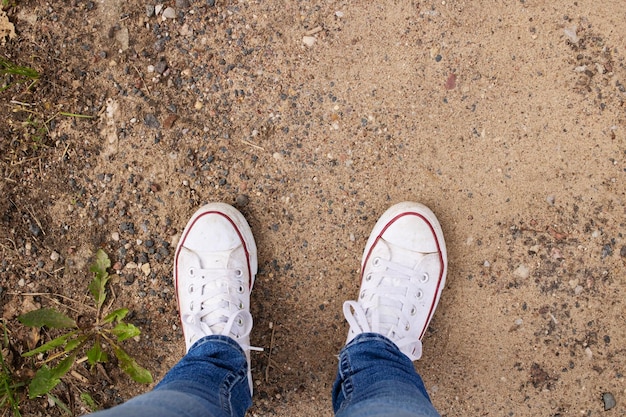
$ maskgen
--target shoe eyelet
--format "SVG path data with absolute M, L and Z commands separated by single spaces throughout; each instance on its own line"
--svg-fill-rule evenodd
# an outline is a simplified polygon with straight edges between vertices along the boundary
M 244 286 L 242 285 L 240 285 L 237 290 L 238 293 L 243 294 L 245 289 L 244 290 Z
M 373 266 L 377 267 L 378 266 L 380 265 L 381 261 L 382 260 L 378 257 L 374 258 L 373 262 Z
M 405 326 L 405 331 L 409 331 L 410 329 L 410 325 L 408 322 Z
M 240 318 L 238 318 L 237 321 L 238 326 L 242 327 L 243 325 L 244 324 L 242 319 Z
M 417 311 L 417 308 L 414 306 L 413 305 L 410 311 L 410 315 L 412 316 L 416 315 Z
M 419 300 L 421 300 L 423 298 L 424 294 L 422 290 L 420 289 L 419 288 L 416 294 L 416 298 Z
M 428 282 L 429 278 L 429 277 L 428 273 L 423 273 L 419 280 L 421 284 Z
M 370 273 L 365 276 L 365 280 L 369 282 L 369 280 L 370 282 L 372 278 L 372 274 Z
M 235 271 L 235 275 L 238 279 L 239 278 L 243 276 L 243 271 L 240 269 L 236 269 Z
M 189 284 L 191 285 L 188 285 L 187 289 L 189 294 L 193 294 L 195 290 L 193 284 Z
M 363 291 L 360 295 L 360 299 L 364 299 L 365 298 L 365 294 Z
M 238 305 L 239 310 L 243 310 L 244 309 L 244 305 L 243 302 L 240 302 Z
M 195 268 L 191 267 L 188 269 L 188 273 L 190 277 L 194 277 L 195 275 Z
M 194 306 L 193 302 L 190 302 L 189 306 L 189 310 L 193 312 L 194 310 Z M 193 320 L 193 317 L 190 318 Z

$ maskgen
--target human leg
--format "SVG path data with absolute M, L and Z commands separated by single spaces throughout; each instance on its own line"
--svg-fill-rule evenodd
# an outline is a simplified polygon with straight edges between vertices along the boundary
M 422 353 L 422 338 L 433 315 L 445 283 L 447 264 L 447 256 L 441 228 L 434 214 L 421 204 L 405 202 L 395 205 L 381 216 L 367 242 L 363 256 L 361 272 L 361 290 L 357 301 L 347 301 L 344 305 L 344 314 L 350 326 L 347 343 L 340 355 L 338 376 L 333 387 L 333 405 L 336 415 L 342 417 L 398 417 L 433 417 L 439 415 L 432 405 L 420 377 L 414 369 L 412 361 L 420 358 Z
M 117 407 L 94 414 L 98 417 L 128 416 L 145 417 L 168 417 L 172 416 L 203 417 L 242 417 L 251 404 L 252 384 L 250 373 L 250 355 L 249 334 L 252 327 L 252 318 L 249 312 L 249 298 L 257 269 L 256 246 L 250 229 L 244 217 L 234 208 L 226 204 L 214 203 L 203 207 L 194 214 L 183 232 L 175 254 L 174 275 L 182 327 L 185 339 L 187 353 L 165 376 L 153 391 L 137 397 Z
M 97 417 L 219 417 L 243 416 L 251 404 L 251 394 L 248 383 L 248 368 L 245 355 L 240 346 L 230 336 L 205 336 L 196 342 L 184 357 L 167 373 L 163 379 L 152 391 L 134 398 L 116 407 L 93 414 Z

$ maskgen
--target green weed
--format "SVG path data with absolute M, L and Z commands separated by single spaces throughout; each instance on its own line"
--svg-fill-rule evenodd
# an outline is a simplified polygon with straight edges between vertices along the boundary
M 0 408 L 6 407 L 10 409 L 14 417 L 22 417 L 19 408 L 18 390 L 24 386 L 24 383 L 15 381 L 12 371 L 5 359 L 5 351 L 8 351 L 9 347 L 9 342 L 8 333 L 4 322 L 0 322 L 3 331 L 2 340 L 0 343 Z
M 2 0 L 1 4 L 3 9 L 5 8 L 14 7 L 16 6 L 16 0 Z
M 23 77 L 32 82 L 29 86 L 29 88 L 39 79 L 40 75 L 37 71 L 29 67 L 22 66 L 16 65 L 9 61 L 1 57 L 0 58 L 0 75 L 4 76 L 8 75 L 20 77 Z M 0 91 L 3 91 L 10 87 L 11 83 L 9 82 L 0 88 Z
M 56 329 L 64 329 L 65 333 L 22 355 L 26 358 L 43 354 L 47 355 L 29 386 L 29 399 L 48 393 L 60 382 L 62 377 L 70 370 L 80 354 L 84 353 L 92 368 L 98 363 L 108 362 L 110 351 L 117 359 L 119 367 L 135 381 L 141 383 L 152 383 L 152 377 L 149 371 L 139 365 L 119 344 L 125 340 L 140 335 L 140 330 L 132 324 L 123 321 L 129 311 L 125 308 L 114 310 L 105 315 L 102 308 L 107 296 L 106 287 L 111 277 L 107 271 L 111 263 L 106 253 L 102 250 L 98 250 L 95 262 L 89 269 L 94 275 L 88 288 L 94 300 L 96 313 L 91 324 L 79 326 L 75 320 L 53 308 L 44 308 L 32 311 L 18 317 L 19 321 L 29 327 Z

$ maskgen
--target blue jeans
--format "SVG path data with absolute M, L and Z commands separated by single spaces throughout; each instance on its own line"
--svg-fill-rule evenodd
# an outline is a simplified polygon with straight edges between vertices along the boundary
M 208 336 L 195 343 L 179 363 L 172 368 L 152 391 L 134 398 L 116 407 L 95 413 L 94 417 L 242 417 L 252 404 L 247 377 L 247 363 L 243 352 L 235 341 L 225 336 Z M 338 374 L 332 390 L 333 407 L 337 417 L 438 417 L 439 415 L 432 405 L 420 377 L 414 369 L 413 364 L 389 339 L 374 333 L 364 333 L 353 339 L 340 353 Z

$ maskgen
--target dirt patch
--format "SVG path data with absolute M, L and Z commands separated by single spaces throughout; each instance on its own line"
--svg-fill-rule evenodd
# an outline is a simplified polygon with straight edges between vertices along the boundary
M 258 243 L 260 270 L 253 294 L 253 344 L 266 349 L 252 358 L 255 393 L 252 415 L 331 415 L 330 389 L 347 329 L 340 312 L 343 301 L 357 296 L 359 258 L 375 220 L 390 204 L 408 199 L 429 205 L 441 220 L 449 250 L 449 280 L 424 345 L 424 358 L 416 364 L 441 415 L 598 415 L 604 412 L 603 393 L 615 396 L 614 414 L 624 413 L 624 296 L 626 188 L 624 9 L 618 3 L 598 8 L 596 2 L 434 2 L 374 3 L 253 1 L 173 1 L 166 4 L 77 0 L 60 5 L 28 0 L 5 10 L 18 35 L 2 50 L 5 60 L 36 69 L 42 77 L 34 84 L 9 74 L 2 82 L 9 87 L 0 93 L 2 174 L 0 208 L 0 302 L 11 333 L 14 368 L 26 379 L 30 366 L 18 356 L 27 348 L 28 335 L 15 316 L 34 305 L 51 306 L 69 297 L 75 310 L 88 301 L 87 266 L 98 248 L 103 248 L 115 263 L 114 306 L 131 308 L 130 320 L 144 332 L 129 347 L 158 381 L 184 352 L 171 276 L 174 245 L 189 216 L 204 202 L 222 201 L 236 205 L 247 217 Z M 88 410 L 79 393 L 89 391 L 100 407 L 109 407 L 150 388 L 133 384 L 112 362 L 95 374 L 86 369 L 64 379 L 54 393 L 77 414 Z M 24 415 L 63 415 L 45 399 L 23 402 Z

